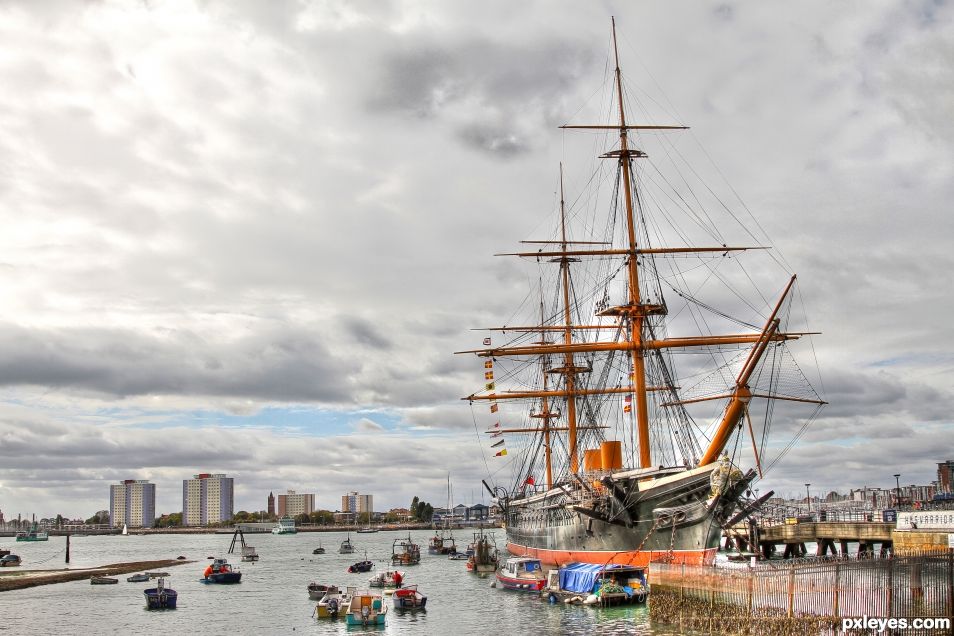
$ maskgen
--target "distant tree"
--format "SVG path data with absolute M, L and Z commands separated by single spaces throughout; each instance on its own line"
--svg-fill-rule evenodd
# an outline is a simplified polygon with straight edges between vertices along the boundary
M 318 510 L 310 513 L 310 519 L 311 523 L 323 525 L 331 525 L 334 521 L 334 513 L 327 510 Z
M 430 522 L 433 517 L 434 510 L 433 506 L 429 503 L 425 503 L 423 506 L 423 511 L 419 516 L 421 521 L 426 522 Z
M 170 514 L 164 514 L 157 518 L 153 526 L 159 528 L 168 527 L 177 527 L 182 525 L 182 513 L 174 513 Z
M 109 524 L 109 511 L 99 511 L 90 518 L 85 520 L 85 523 L 90 525 L 99 524 Z
M 417 517 L 418 512 L 418 508 L 420 501 L 418 497 L 414 495 L 409 509 L 412 517 Z
M 303 513 L 296 516 L 295 520 L 297 524 L 308 524 L 311 520 L 310 515 L 306 513 Z

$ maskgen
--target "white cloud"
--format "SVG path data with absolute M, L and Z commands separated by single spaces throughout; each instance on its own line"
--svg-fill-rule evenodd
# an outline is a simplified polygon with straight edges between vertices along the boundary
M 552 217 L 558 160 L 567 163 L 567 191 L 581 192 L 600 148 L 555 126 L 600 114 L 607 68 L 609 15 L 617 15 L 625 77 L 646 121 L 688 123 L 693 131 L 666 139 L 719 187 L 724 174 L 798 276 L 820 366 L 832 403 L 778 479 L 823 475 L 833 488 L 854 484 L 901 457 L 923 481 L 951 449 L 925 443 L 919 430 L 949 430 L 952 403 L 949 272 L 954 166 L 949 100 L 951 6 L 933 3 L 736 2 L 718 6 L 576 2 L 399 3 L 181 2 L 164 3 L 4 3 L 0 9 L 0 154 L 0 310 L 0 430 L 8 458 L 0 499 L 83 515 L 104 507 L 106 481 L 134 473 L 174 482 L 223 441 L 220 471 L 243 471 L 250 504 L 265 491 L 323 482 L 348 491 L 367 464 L 399 470 L 411 493 L 389 492 L 383 500 L 399 504 L 432 486 L 439 462 L 387 454 L 399 446 L 453 458 L 470 483 L 487 472 L 479 456 L 459 449 L 476 443 L 472 411 L 457 399 L 481 386 L 475 361 L 450 354 L 480 341 L 469 329 L 507 321 L 536 279 L 535 269 L 490 256 L 546 232 Z M 335 411 L 356 425 L 350 436 L 313 428 L 295 438 L 283 423 L 251 429 L 221 428 L 215 418 L 303 405 Z M 851 436 L 853 463 L 829 471 L 831 444 Z M 366 434 L 380 422 L 351 415 L 365 410 L 398 418 L 396 432 Z M 197 431 L 175 428 L 195 410 L 210 420 Z M 353 450 L 351 459 L 328 454 L 328 448 Z M 181 433 L 196 443 L 163 445 Z M 756 272 L 759 282 L 779 283 L 766 272 Z

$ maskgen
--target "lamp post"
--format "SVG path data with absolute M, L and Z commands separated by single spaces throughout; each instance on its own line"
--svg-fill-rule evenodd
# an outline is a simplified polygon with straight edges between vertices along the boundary
M 899 481 L 900 474 L 894 474 L 896 481 L 896 507 L 900 507 L 901 501 L 901 497 Z
M 808 510 L 809 513 L 811 510 L 810 494 L 809 491 L 810 483 L 805 483 L 806 489 L 806 499 Z

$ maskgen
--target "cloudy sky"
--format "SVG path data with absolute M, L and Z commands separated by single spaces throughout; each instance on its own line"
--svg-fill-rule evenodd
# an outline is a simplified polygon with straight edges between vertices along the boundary
M 480 345 L 475 327 L 504 323 L 528 290 L 525 269 L 493 256 L 552 224 L 557 162 L 565 161 L 571 185 L 584 174 L 558 125 L 577 122 L 604 90 L 611 14 L 617 17 L 625 78 L 692 129 L 684 152 L 713 166 L 747 206 L 794 272 L 812 329 L 823 332 L 805 357 L 831 405 L 765 483 L 784 493 L 875 485 L 931 482 L 936 462 L 954 458 L 954 345 L 950 334 L 954 181 L 954 7 L 944 1 L 740 2 L 204 2 L 200 1 L 0 2 L 0 502 L 3 514 L 87 516 L 108 506 L 108 484 L 132 477 L 156 482 L 159 513 L 181 509 L 181 480 L 196 472 L 225 472 L 236 477 L 236 509 L 260 509 L 269 490 L 318 492 L 319 507 L 336 509 L 345 490 L 372 492 L 378 509 L 407 505 L 414 494 L 440 504 L 449 471 L 458 501 L 480 500 L 487 452 L 476 439 L 472 410 L 458 398 L 480 388 L 480 362 L 451 352 Z M 503 464 L 491 457 L 489 468 L 499 479 Z

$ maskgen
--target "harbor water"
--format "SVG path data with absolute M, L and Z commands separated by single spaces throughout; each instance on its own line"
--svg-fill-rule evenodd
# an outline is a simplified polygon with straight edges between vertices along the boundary
M 20 634 L 193 633 L 218 634 L 354 634 L 370 632 L 386 634 L 509 634 L 522 633 L 607 635 L 614 634 L 675 635 L 677 631 L 650 625 L 646 606 L 603 608 L 549 604 L 541 595 L 506 591 L 492 587 L 493 574 L 482 578 L 466 571 L 464 562 L 426 553 L 428 534 L 417 530 L 410 535 L 422 548 L 421 564 L 405 567 L 407 585 L 416 585 L 428 598 L 426 612 L 402 613 L 389 608 L 386 626 L 374 628 L 346 627 L 344 620 L 313 619 L 314 602 L 308 598 L 306 587 L 311 581 L 342 586 L 364 587 L 372 574 L 391 568 L 389 561 L 393 541 L 408 533 L 388 532 L 349 535 L 357 551 L 349 555 L 338 554 L 338 547 L 346 533 L 252 534 L 245 538 L 261 554 L 260 562 L 242 563 L 239 554 L 226 555 L 232 535 L 77 536 L 71 538 L 71 569 L 114 563 L 185 557 L 196 562 L 168 568 L 167 586 L 178 591 L 178 610 L 146 611 L 142 590 L 154 583 L 128 583 L 122 574 L 118 585 L 94 586 L 87 580 L 48 585 L 0 593 L 0 606 L 3 610 L 0 633 Z M 0 545 L 23 557 L 23 570 L 64 568 L 65 538 L 53 537 L 50 541 L 26 544 L 0 538 Z M 225 556 L 244 573 L 239 585 L 205 585 L 199 581 L 210 556 Z M 346 571 L 350 564 L 367 558 L 376 564 L 372 573 L 352 574 Z M 455 533 L 460 550 L 472 539 L 471 533 Z M 322 556 L 311 553 L 319 544 L 327 550 Z M 503 532 L 496 531 L 496 540 L 503 545 Z

